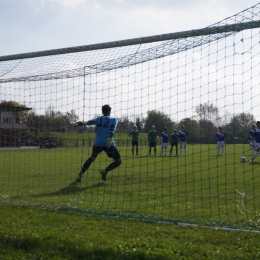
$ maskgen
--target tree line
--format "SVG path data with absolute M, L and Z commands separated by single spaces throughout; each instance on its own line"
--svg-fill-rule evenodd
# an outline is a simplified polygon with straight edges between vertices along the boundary
M 164 131 L 164 127 L 168 127 L 170 133 L 172 133 L 174 129 L 180 129 L 181 125 L 184 125 L 186 130 L 189 132 L 189 143 L 215 143 L 215 133 L 220 125 L 226 133 L 231 142 L 245 142 L 248 138 L 248 133 L 251 128 L 253 123 L 256 121 L 253 114 L 247 113 L 232 114 L 226 111 L 221 115 L 218 107 L 208 103 L 196 105 L 194 115 L 192 118 L 183 118 L 181 121 L 177 122 L 171 119 L 170 116 L 160 111 L 154 110 L 148 111 L 146 116 L 137 115 L 129 117 L 127 116 L 118 117 L 118 121 L 117 132 L 126 133 L 130 132 L 134 124 L 135 124 L 140 132 L 148 133 L 151 129 L 151 125 L 155 125 L 157 132 L 160 133 Z M 39 134 L 39 133 L 48 135 L 52 132 L 62 132 L 65 126 L 66 131 L 87 131 L 91 132 L 95 130 L 93 127 L 74 128 L 74 123 L 80 119 L 74 110 L 63 113 L 59 111 L 55 111 L 53 107 L 49 106 L 43 115 L 38 115 L 34 110 L 18 112 L 16 121 L 27 124 L 29 133 L 35 136 Z M 0 105 L 6 104 L 4 105 L 24 107 L 26 106 L 13 101 L 3 101 Z

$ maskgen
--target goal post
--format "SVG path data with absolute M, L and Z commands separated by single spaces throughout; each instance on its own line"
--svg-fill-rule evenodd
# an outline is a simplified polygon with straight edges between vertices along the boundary
M 34 205 L 53 206 L 97 214 L 210 226 L 240 229 L 259 230 L 259 182 L 258 178 L 260 157 L 256 156 L 253 164 L 249 163 L 255 152 L 249 141 L 253 126 L 260 119 L 259 106 L 260 90 L 259 86 L 260 54 L 260 3 L 231 17 L 205 28 L 146 37 L 60 49 L 2 56 L 0 62 L 0 203 L 18 203 Z M 100 154 L 85 173 L 81 183 L 74 182 L 78 172 L 91 155 L 95 137 L 95 126 L 73 127 L 76 121 L 87 121 L 102 114 L 101 107 L 108 103 L 112 108 L 112 115 L 119 119 L 114 139 L 124 163 L 109 173 L 104 183 L 99 172 L 113 161 L 104 153 Z M 157 132 L 156 147 L 150 146 L 148 134 L 154 127 Z M 133 143 L 131 132 L 136 127 L 139 132 L 138 147 Z M 163 141 L 168 128 L 168 148 Z M 178 132 L 177 147 L 173 138 Z M 220 140 L 223 134 L 224 143 Z

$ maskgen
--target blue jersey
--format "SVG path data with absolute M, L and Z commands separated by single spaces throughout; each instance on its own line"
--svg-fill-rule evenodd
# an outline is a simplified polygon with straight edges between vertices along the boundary
M 178 132 L 181 142 L 186 142 L 186 137 L 189 136 L 188 132 L 184 130 L 181 130 Z
M 217 136 L 217 140 L 220 141 L 224 141 L 224 140 L 226 136 L 227 135 L 223 132 L 217 132 L 215 135 L 216 138 Z
M 104 115 L 91 120 L 86 122 L 87 125 L 96 125 L 96 136 L 95 140 L 94 145 L 99 146 L 107 146 L 106 140 L 110 135 L 113 136 L 117 126 L 118 122 L 119 121 L 115 118 L 110 116 L 104 116 Z M 115 146 L 114 138 L 112 138 L 111 145 L 111 146 Z
M 256 130 L 252 129 L 249 131 L 249 135 L 250 139 L 251 139 L 255 137 L 256 137 Z
M 260 143 L 260 129 L 257 128 L 255 131 L 255 136 L 254 136 L 256 139 L 256 143 Z
M 162 137 L 162 142 L 164 143 L 168 143 L 169 141 L 169 134 L 168 134 L 164 132 L 162 132 L 160 136 Z

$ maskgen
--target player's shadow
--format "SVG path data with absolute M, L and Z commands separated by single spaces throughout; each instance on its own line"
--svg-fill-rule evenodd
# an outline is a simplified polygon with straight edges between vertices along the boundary
M 56 191 L 44 193 L 32 195 L 32 197 L 42 197 L 55 196 L 74 195 L 79 193 L 85 190 L 97 188 L 104 186 L 105 184 L 104 182 L 100 182 L 95 184 L 89 185 L 83 185 L 78 182 L 75 181 L 73 182 L 67 186 Z
M 258 165 L 260 164 L 260 162 L 253 161 L 255 162 L 249 164 L 253 165 L 251 166 Z

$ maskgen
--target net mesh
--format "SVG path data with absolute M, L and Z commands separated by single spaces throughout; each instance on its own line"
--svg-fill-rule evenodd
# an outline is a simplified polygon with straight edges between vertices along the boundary
M 128 217 L 253 230 L 259 229 L 259 156 L 252 165 L 248 162 L 255 152 L 248 143 L 249 132 L 259 116 L 259 35 L 260 3 L 231 17 L 203 29 L 180 34 L 178 38 L 163 40 L 161 36 L 154 37 L 158 41 L 87 51 L 78 51 L 74 47 L 74 52 L 54 55 L 52 51 L 46 56 L 5 60 L 0 57 L 1 115 L 0 199 L 2 203 L 26 203 L 49 206 L 62 206 L 80 211 Z M 123 161 L 122 165 L 109 173 L 106 182 L 101 180 L 100 170 L 112 162 L 104 153 L 100 154 L 85 174 L 81 184 L 74 181 L 83 164 L 91 154 L 95 136 L 95 128 L 89 127 L 74 128 L 73 124 L 78 120 L 86 121 L 101 114 L 101 106 L 105 104 L 110 104 L 113 116 L 118 118 L 115 140 Z M 171 142 L 166 150 L 161 150 L 161 134 L 167 126 L 170 134 L 183 126 L 189 134 L 186 147 L 171 148 Z M 154 124 L 158 134 L 156 157 L 153 148 L 149 157 L 148 134 Z M 217 126 L 221 126 L 226 135 L 224 150 L 216 148 Z M 138 145 L 138 157 L 129 134 L 135 123 L 140 131 Z M 242 156 L 247 158 L 245 163 L 239 162 Z

